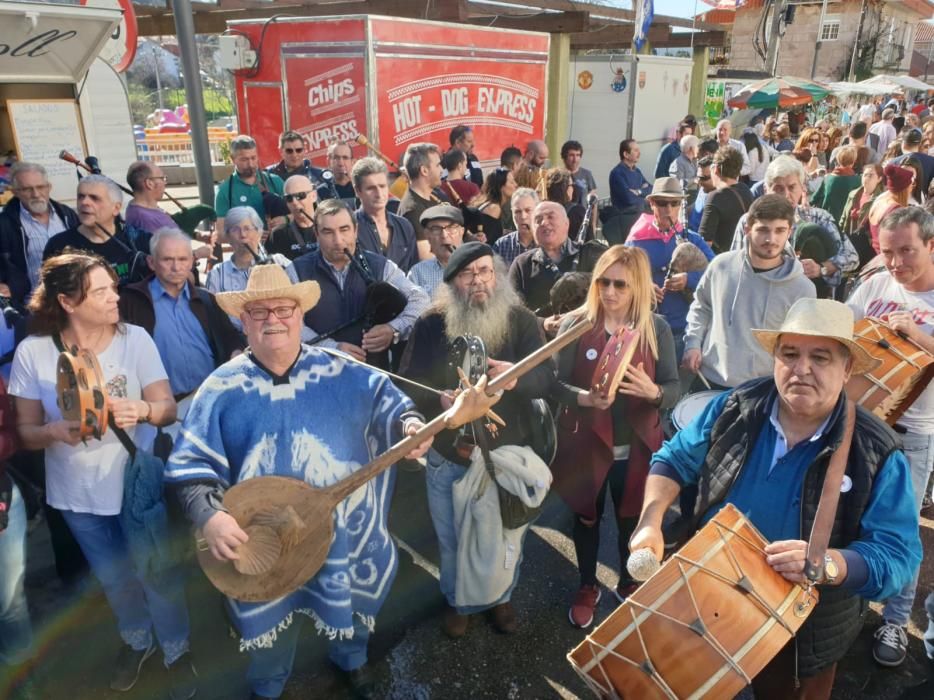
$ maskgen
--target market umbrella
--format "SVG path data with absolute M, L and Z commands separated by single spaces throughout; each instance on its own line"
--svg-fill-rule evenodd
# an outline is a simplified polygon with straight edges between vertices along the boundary
M 735 96 L 727 102 L 730 107 L 742 109 L 757 109 L 787 107 L 807 104 L 821 100 L 830 93 L 828 86 L 809 80 L 791 77 L 781 77 L 762 80 L 743 87 Z
M 922 81 L 910 76 L 892 75 L 885 74 L 876 76 L 860 82 L 860 84 L 869 86 L 878 85 L 896 90 L 900 88 L 906 89 L 926 91 L 934 89 L 934 87 Z

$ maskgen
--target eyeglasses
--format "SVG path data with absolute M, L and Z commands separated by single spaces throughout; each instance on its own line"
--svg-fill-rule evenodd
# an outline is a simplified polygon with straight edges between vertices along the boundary
M 660 208 L 672 208 L 680 206 L 680 200 L 665 200 L 653 199 L 653 204 Z
M 485 283 L 491 281 L 494 275 L 494 270 L 490 266 L 477 271 L 463 270 L 457 276 L 462 282 L 473 282 L 476 278 Z
M 304 153 L 305 149 L 302 147 L 296 148 L 292 148 L 286 147 L 282 150 L 287 154 L 299 154 Z
M 440 235 L 445 234 L 454 234 L 458 232 L 462 229 L 461 225 L 454 222 L 444 225 L 433 224 L 425 227 L 425 231 L 430 234 Z
M 289 194 L 284 195 L 284 199 L 286 203 L 293 201 L 293 200 L 304 201 L 308 195 L 312 194 L 312 191 L 303 191 L 305 192 L 300 192 Z
M 252 225 L 246 224 L 248 225 L 237 226 L 233 226 L 225 230 L 227 234 L 239 235 L 242 233 L 254 233 L 259 231 L 259 229 Z
M 274 314 L 277 319 L 287 319 L 292 317 L 298 306 L 298 304 L 290 306 L 281 306 L 270 309 L 266 307 L 256 307 L 244 309 L 248 316 L 255 321 L 262 321 L 269 318 L 270 314 Z
M 607 289 L 612 285 L 615 289 L 620 291 L 625 289 L 629 286 L 626 280 L 618 279 L 612 279 L 604 277 L 600 277 L 595 280 L 601 289 Z
M 157 180 L 162 182 L 165 183 L 167 182 L 167 176 L 163 175 L 159 176 L 151 176 L 146 179 L 151 180 Z

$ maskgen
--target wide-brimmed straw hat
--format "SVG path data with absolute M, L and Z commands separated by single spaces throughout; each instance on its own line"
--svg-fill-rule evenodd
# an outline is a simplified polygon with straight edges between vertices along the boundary
M 647 200 L 654 198 L 675 199 L 683 199 L 685 196 L 680 181 L 674 177 L 660 177 L 654 181 L 652 192 L 644 198 Z
M 853 339 L 854 318 L 852 310 L 844 304 L 835 300 L 805 298 L 797 301 L 790 307 L 780 328 L 776 330 L 753 329 L 752 333 L 763 348 L 771 355 L 780 336 L 784 334 L 794 334 L 833 339 L 845 345 L 853 358 L 853 374 L 864 374 L 872 371 L 880 365 L 881 361 L 872 357 L 859 345 Z
M 253 267 L 245 290 L 219 293 L 215 297 L 219 306 L 231 316 L 239 317 L 245 305 L 254 301 L 285 298 L 295 300 L 301 308 L 303 314 L 315 306 L 320 296 L 320 288 L 317 282 L 307 281 L 293 284 L 284 270 L 277 264 L 261 264 Z

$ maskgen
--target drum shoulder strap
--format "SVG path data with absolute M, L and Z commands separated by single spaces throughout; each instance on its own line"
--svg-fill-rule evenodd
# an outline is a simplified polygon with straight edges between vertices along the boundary
M 825 556 L 834 522 L 854 431 L 856 416 L 855 406 L 851 400 L 846 399 L 844 433 L 841 441 L 832 455 L 825 475 L 819 502 L 808 543 L 805 566 L 805 575 L 813 583 L 819 582 L 823 577 Z

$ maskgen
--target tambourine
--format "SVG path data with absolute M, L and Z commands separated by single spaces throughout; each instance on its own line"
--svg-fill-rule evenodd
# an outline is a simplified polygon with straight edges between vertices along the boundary
M 64 419 L 79 422 L 81 438 L 92 436 L 99 439 L 106 433 L 108 422 L 108 410 L 106 397 L 104 376 L 96 356 L 91 352 L 73 347 L 60 353 L 57 365 L 57 402 Z
M 638 331 L 620 327 L 608 340 L 600 357 L 593 375 L 591 383 L 593 391 L 605 397 L 615 395 L 635 352 L 640 336 Z

